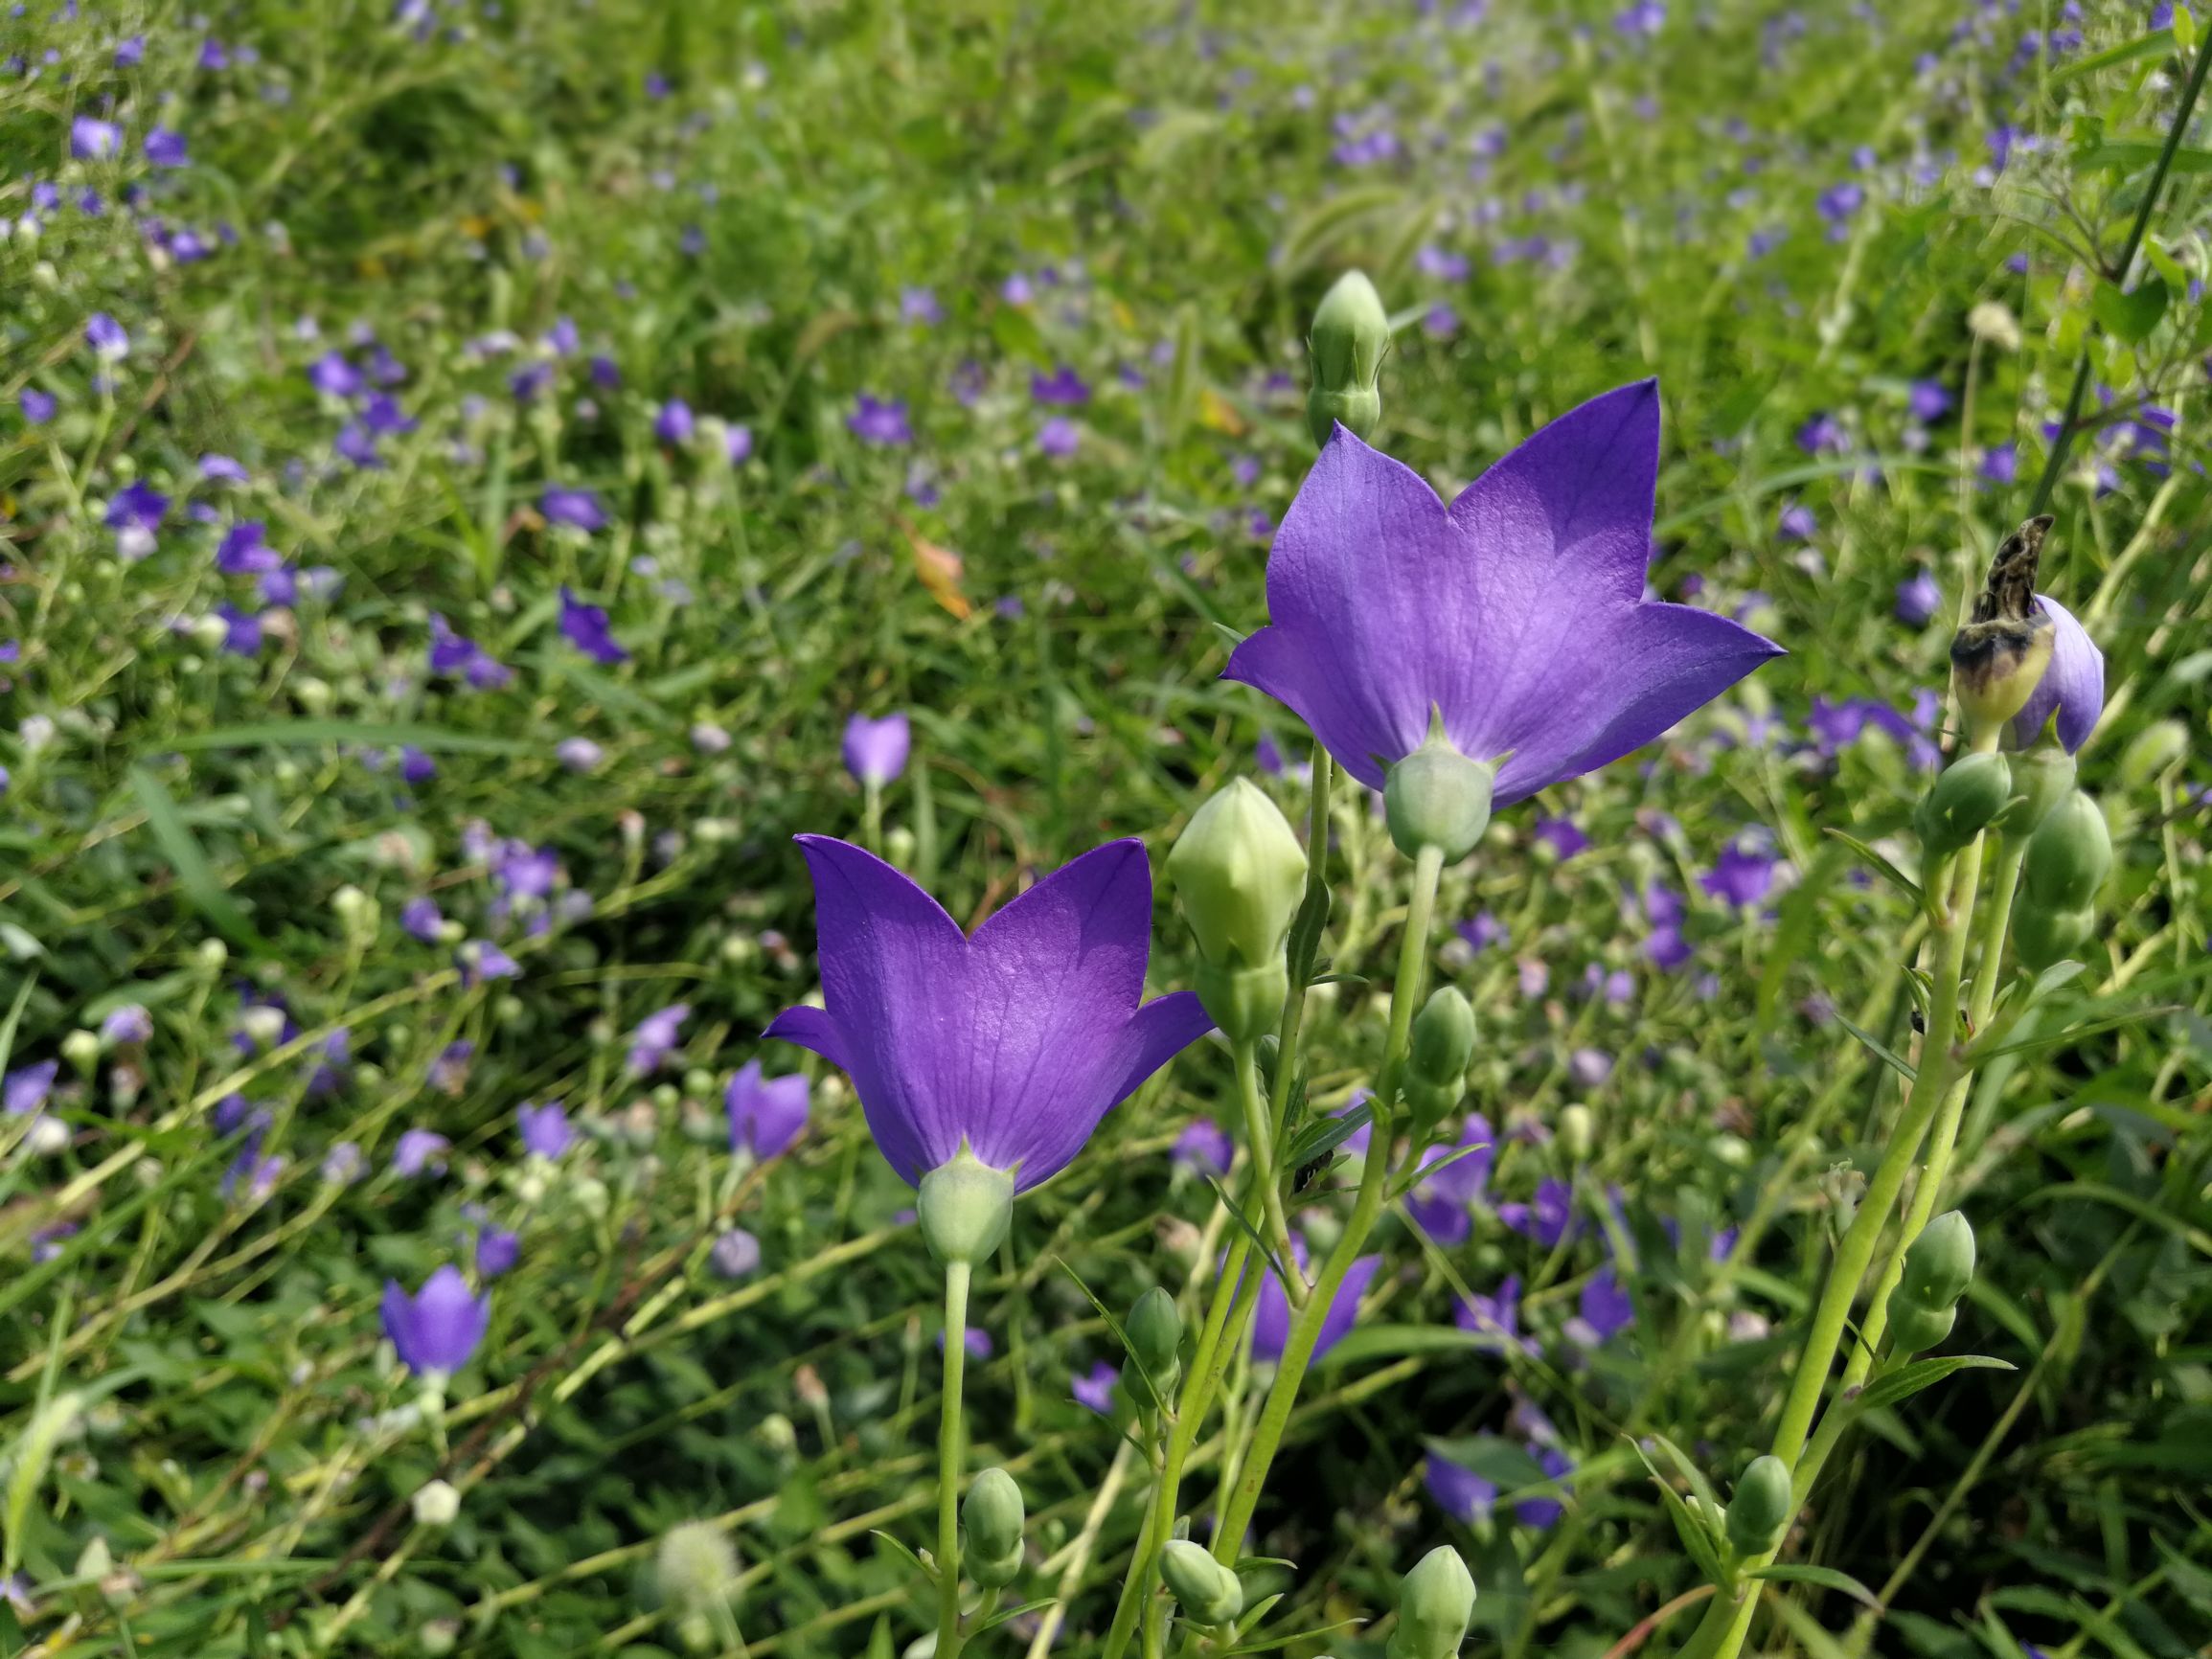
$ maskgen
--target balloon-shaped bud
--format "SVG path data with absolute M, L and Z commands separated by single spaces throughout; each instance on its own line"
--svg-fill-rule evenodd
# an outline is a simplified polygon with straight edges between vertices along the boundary
M 1490 821 L 1495 766 L 1462 756 L 1444 734 L 1440 716 L 1433 716 L 1430 731 L 1422 747 L 1391 765 L 1386 773 L 1384 798 L 1386 823 L 1395 846 L 1410 858 L 1426 846 L 1438 850 L 1448 866 L 1466 857 L 1476 847 Z
M 1726 1507 L 1726 1537 L 1739 1556 L 1746 1557 L 1765 1554 L 1780 1546 L 1793 1511 L 1790 1471 L 1778 1456 L 1765 1455 L 1753 1461 L 1738 1484 Z
M 1574 1164 L 1579 1165 L 1589 1158 L 1594 1145 L 1595 1119 L 1591 1107 L 1580 1102 L 1573 1102 L 1562 1108 L 1559 1115 L 1557 1132 L 1562 1150 Z
M 1983 592 L 1976 597 L 1969 623 L 1954 635 L 1950 649 L 1953 690 L 1971 731 L 1984 739 L 2025 708 L 2050 666 L 2055 637 L 2055 622 L 2036 601 L 2034 587 L 2042 541 L 2053 521 L 2047 515 L 2027 521 L 1996 550 Z
M 1243 1610 L 1243 1601 L 1242 1583 L 1234 1572 L 1214 1559 L 1204 1548 L 1187 1539 L 1175 1539 L 1163 1546 L 1160 1562 L 1161 1578 L 1179 1604 L 1186 1619 L 1195 1625 L 1212 1626 L 1233 1622 Z
M 1956 1303 L 1971 1284 L 1975 1266 L 1975 1241 L 1973 1229 L 1962 1212 L 1954 1210 L 1931 1219 L 1907 1248 L 1898 1287 L 1912 1299 L 1928 1306 L 1949 1306 Z
M 1240 778 L 1216 793 L 1197 809 L 1167 858 L 1165 871 L 1204 959 L 1224 966 L 1254 966 L 1279 960 L 1309 874 L 1305 852 L 1282 811 L 1262 789 Z
M 1397 1624 L 1386 1648 L 1386 1659 L 1453 1659 L 1464 1641 L 1476 1598 L 1476 1586 L 1457 1550 L 1443 1544 L 1429 1551 L 1401 1581 Z
M 2111 869 L 2112 855 L 2109 832 L 2100 807 L 2087 793 L 2077 790 L 2061 799 L 2029 842 L 2024 860 L 2024 895 L 2034 907 L 2048 910 L 2074 910 L 2092 903 Z
M 1391 341 L 1390 324 L 1379 293 L 1364 273 L 1354 269 L 1337 280 L 1317 307 L 1308 338 L 1312 382 L 1309 402 L 1310 426 L 1317 445 L 1325 445 L 1338 421 L 1364 441 L 1380 421 L 1380 368 Z
M 1924 860 L 1931 865 L 1955 855 L 1988 827 L 2009 804 L 2013 789 L 2010 761 L 2001 752 L 1971 753 L 1955 761 L 1940 774 L 1916 809 L 1915 823 L 1923 844 Z
M 1182 1334 L 1181 1318 L 1174 1299 L 1163 1287 L 1155 1286 L 1144 1293 L 1132 1307 L 1123 1328 L 1130 1352 L 1158 1391 L 1163 1394 L 1173 1387 L 1179 1365 L 1179 1347 Z
M 1471 1058 L 1477 1035 L 1475 1017 L 1467 998 L 1456 988 L 1445 986 L 1433 992 L 1414 1020 L 1403 1090 L 1418 1133 L 1425 1133 L 1458 1102 L 1465 1091 L 1465 1074 Z
M 2059 744 L 2045 742 L 2010 758 L 2013 798 L 1996 821 L 1996 826 L 2017 838 L 2032 835 L 2061 800 L 2073 789 L 2078 768 L 2074 758 Z
M 968 1546 L 963 1564 L 978 1585 L 987 1589 L 1002 1588 L 1017 1577 L 1021 1567 L 1025 1512 L 1022 1493 L 1013 1477 L 1003 1468 L 988 1468 L 975 1478 L 960 1511 Z
M 1015 1185 L 1013 1171 L 993 1169 L 982 1163 L 965 1145 L 952 1160 L 928 1172 L 920 1183 L 917 1207 L 921 1232 L 940 1263 L 963 1262 L 971 1266 L 989 1257 L 1006 1238 L 1011 1220 Z

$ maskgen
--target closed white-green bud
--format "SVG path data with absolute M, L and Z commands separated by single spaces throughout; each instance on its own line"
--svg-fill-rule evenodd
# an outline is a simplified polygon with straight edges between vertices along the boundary
M 99 1035 L 91 1030 L 80 1029 L 66 1034 L 59 1046 L 62 1057 L 79 1073 L 89 1078 L 98 1067 L 102 1047 Z
M 2052 910 L 2073 910 L 2089 904 L 2096 897 L 2111 868 L 2112 852 L 2109 830 L 2100 807 L 2087 794 L 2077 789 L 2059 802 L 2030 840 L 2024 859 L 2023 897 L 2035 907 Z
M 971 1266 L 989 1257 L 1005 1239 L 1011 1222 L 1015 1183 L 1012 1171 L 986 1167 L 965 1145 L 953 1160 L 928 1172 L 919 1186 L 917 1209 L 921 1231 L 933 1255 L 942 1263 L 964 1262 Z
M 1562 1108 L 1558 1124 L 1558 1135 L 1562 1152 L 1575 1164 L 1580 1164 L 1589 1157 L 1594 1142 L 1594 1114 L 1587 1104 L 1576 1102 Z
M 1380 419 L 1379 372 L 1391 341 L 1389 320 L 1379 294 L 1365 273 L 1354 269 L 1337 280 L 1317 307 L 1308 340 L 1312 380 L 1309 402 L 1310 428 L 1317 445 L 1326 445 L 1337 421 L 1363 440 L 1370 436 Z
M 1956 1303 L 1972 1283 L 1976 1259 L 1975 1240 L 1971 1225 L 1961 1211 L 1954 1210 L 1931 1219 L 1907 1248 L 1898 1288 L 1915 1300 L 1929 1306 L 1949 1306 Z
M 1221 966 L 1250 967 L 1278 961 L 1307 881 L 1308 861 L 1292 829 L 1272 800 L 1252 783 L 1239 778 L 1212 796 L 1194 815 L 1166 860 L 1166 873 L 1204 959 Z
M 972 1484 L 961 1510 L 969 1548 L 965 1567 L 978 1585 L 988 1589 L 1003 1588 L 1018 1575 L 1022 1562 L 1024 1503 L 1018 1485 L 1005 1469 L 993 1467 L 981 1472 Z
M 673 1608 L 695 1612 L 727 1604 L 734 1594 L 740 1570 L 737 1554 L 726 1534 L 709 1522 L 692 1521 L 678 1524 L 662 1536 L 655 1556 L 654 1579 L 664 1602 Z
M 1479 842 L 1490 821 L 1495 766 L 1462 756 L 1444 735 L 1440 719 L 1432 719 L 1430 733 L 1421 748 L 1393 764 L 1386 773 L 1384 796 L 1385 819 L 1394 844 L 1408 857 L 1416 856 L 1424 847 L 1435 847 L 1448 866 L 1466 857 Z
M 457 1518 L 461 1504 L 460 1494 L 454 1487 L 443 1479 L 433 1479 L 417 1489 L 411 1500 L 412 1511 L 417 1522 L 427 1527 L 443 1527 L 450 1524 Z
M 1386 1649 L 1387 1659 L 1453 1659 L 1464 1641 L 1476 1598 L 1476 1587 L 1467 1567 L 1455 1549 L 1441 1545 L 1432 1550 L 1402 1579 L 1398 1603 L 1398 1620 Z
M 1175 1539 L 1163 1546 L 1160 1562 L 1161 1578 L 1179 1604 L 1187 1621 L 1197 1625 L 1211 1626 L 1231 1623 L 1242 1613 L 1243 1601 L 1241 1581 L 1233 1571 L 1215 1560 L 1203 1547 L 1187 1539 Z
M 1726 1536 L 1739 1555 L 1746 1557 L 1765 1554 L 1778 1547 L 1785 1536 L 1793 1509 L 1790 1471 L 1777 1456 L 1766 1455 L 1755 1460 L 1745 1472 L 1726 1507 Z
M 2013 799 L 1995 824 L 2014 837 L 2031 835 L 2044 822 L 2055 806 L 2073 789 L 2078 770 L 2074 758 L 2056 742 L 2043 742 L 2011 758 Z
M 1131 1307 L 1124 1328 L 1129 1351 L 1157 1389 L 1164 1391 L 1172 1386 L 1179 1364 L 1179 1347 L 1182 1334 L 1181 1318 L 1174 1299 L 1163 1287 L 1155 1286 L 1144 1293 Z
M 1993 822 L 2011 801 L 2013 791 L 2010 761 L 2002 753 L 1993 751 L 1964 755 L 1945 769 L 1921 802 L 1914 818 L 1923 845 L 1925 860 L 1930 863 L 1953 856 Z

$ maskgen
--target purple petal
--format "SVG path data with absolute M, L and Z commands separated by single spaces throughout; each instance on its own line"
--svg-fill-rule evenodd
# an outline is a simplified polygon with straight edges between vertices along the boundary
M 2070 612 L 2047 596 L 2037 595 L 2038 602 L 2055 624 L 2051 662 L 2028 701 L 2011 724 L 2015 742 L 2024 747 L 2034 742 L 2055 711 L 2059 739 L 2068 754 L 2074 753 L 2087 741 L 2102 716 L 2105 697 L 2105 662 L 2103 653 Z
M 853 1066 L 841 1034 L 826 1009 L 801 1004 L 784 1011 L 766 1028 L 764 1037 L 790 1042 L 813 1052 L 838 1068 L 851 1071 Z

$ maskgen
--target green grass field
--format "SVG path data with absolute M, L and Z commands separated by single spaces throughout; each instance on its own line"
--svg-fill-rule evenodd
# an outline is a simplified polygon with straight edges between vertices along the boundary
M 1240 778 L 1281 807 L 1334 894 L 1294 993 L 1296 1057 L 1204 1036 L 1144 1080 L 973 1268 L 960 1467 L 1010 1471 L 1027 1508 L 1012 1581 L 967 1594 L 974 1659 L 1249 1653 L 1448 1659 L 1399 1584 L 1439 1544 L 1476 1584 L 1470 1654 L 1568 1659 L 2202 1659 L 2212 1651 L 2212 1022 L 2206 905 L 2212 162 L 2199 23 L 2148 0 L 1630 5 L 533 0 L 240 0 L 222 8 L 30 0 L 0 23 L 0 1654 L 922 1657 L 940 1636 L 943 1275 L 844 1069 L 763 1032 L 823 991 L 804 833 L 875 847 L 969 928 L 1101 842 L 1141 837 L 1156 885 L 1150 994 L 1212 983 L 1163 871 L 1197 807 Z M 1324 292 L 1359 268 L 1389 314 L 1373 443 L 1450 498 L 1545 424 L 1611 388 L 1655 376 L 1661 428 L 1649 595 L 1735 619 L 1787 649 L 1631 754 L 1499 808 L 1473 855 L 1426 875 L 1340 765 L 1315 832 L 1311 733 L 1287 706 L 1220 671 L 1268 612 L 1269 548 L 1315 462 L 1307 330 Z M 2105 654 L 2102 714 L 2074 761 L 2113 852 L 2064 949 L 2039 946 L 2038 841 L 1977 818 L 1937 872 L 1921 797 L 1968 741 L 1948 654 L 2000 540 L 2049 511 L 2039 580 Z M 1342 1337 L 1299 1370 L 1218 1270 L 1295 1236 L 1320 1264 L 1361 1261 Z M 1932 1358 L 1858 1345 L 1921 1223 L 1961 1210 L 1979 1261 Z M 1253 1476 L 1240 1615 L 1149 1593 L 1163 1463 L 1197 1547 Z M 1425 1125 L 1396 1062 L 1416 990 L 1463 992 L 1478 1035 L 1439 1088 L 1463 1162 L 1416 1177 Z M 1402 604 L 1373 670 L 1402 672 L 1448 600 L 1390 577 L 1391 521 L 1345 521 L 1377 560 L 1342 606 Z M 1575 659 L 1556 701 L 1635 670 L 1548 594 L 1516 640 Z M 1800 1481 L 1770 1541 L 1716 1508 L 1770 1448 Z M 443 1269 L 485 1325 L 447 1365 L 403 1299 Z M 1155 1284 L 1182 1316 L 1173 1376 L 1128 1358 L 1124 1319 Z M 843 749 L 853 717 L 904 715 L 911 754 L 864 786 Z M 958 988 L 916 974 L 917 1025 L 882 1037 L 912 1052 Z M 809 1107 L 796 1141 L 732 1127 L 797 1097 Z M 1374 1154 L 1324 1124 L 1365 1100 Z M 1510 675 L 1471 643 L 1471 697 Z M 1246 1084 L 1279 1136 L 1255 1158 Z

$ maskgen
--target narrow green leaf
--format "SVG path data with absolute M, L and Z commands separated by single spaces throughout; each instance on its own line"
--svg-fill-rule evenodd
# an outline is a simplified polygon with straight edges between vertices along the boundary
M 1915 1360 L 1877 1379 L 1846 1401 L 1847 1409 L 1858 1414 L 1893 1406 L 1960 1371 L 1972 1369 L 2015 1370 L 2014 1365 L 1997 1358 L 1975 1355 L 1950 1355 Z
M 257 951 L 263 944 L 238 904 L 222 887 L 167 787 L 150 769 L 142 765 L 132 768 L 131 784 L 146 814 L 148 827 L 189 903 L 235 945 Z

